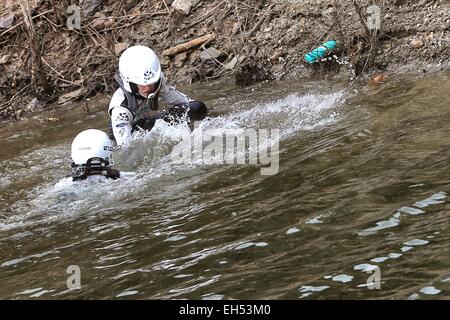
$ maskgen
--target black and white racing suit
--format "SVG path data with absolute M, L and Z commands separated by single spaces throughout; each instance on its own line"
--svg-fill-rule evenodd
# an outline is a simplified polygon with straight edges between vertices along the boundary
M 110 126 L 110 138 L 116 141 L 117 145 L 122 145 L 127 143 L 135 130 L 151 130 L 156 120 L 161 119 L 168 122 L 179 120 L 184 114 L 188 113 L 190 120 L 201 120 L 207 115 L 207 109 L 204 103 L 199 101 L 193 100 L 186 95 L 176 90 L 176 88 L 167 84 L 163 73 L 162 72 L 160 90 L 156 96 L 151 99 L 147 99 L 141 96 L 137 93 L 130 93 L 124 89 L 123 82 L 118 74 L 114 75 L 119 87 L 113 95 L 110 102 L 108 111 L 111 119 Z M 158 101 L 160 97 L 169 106 L 163 111 L 158 113 Z

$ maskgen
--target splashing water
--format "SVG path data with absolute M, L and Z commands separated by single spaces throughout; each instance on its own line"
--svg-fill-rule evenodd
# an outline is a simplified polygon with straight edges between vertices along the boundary
M 64 178 L 55 184 L 49 182 L 44 185 L 37 185 L 32 193 L 26 200 L 15 203 L 10 209 L 13 213 L 6 219 L 0 221 L 0 230 L 7 230 L 39 223 L 49 223 L 59 220 L 66 220 L 75 216 L 112 211 L 116 203 L 120 203 L 130 209 L 134 208 L 130 200 L 134 200 L 134 194 L 147 191 L 158 178 L 191 171 L 193 167 L 217 163 L 212 156 L 187 164 L 174 164 L 170 153 L 183 139 L 187 142 L 206 131 L 215 136 L 224 135 L 230 132 L 237 132 L 250 128 L 258 129 L 275 128 L 281 131 L 280 139 L 286 139 L 302 131 L 312 130 L 334 122 L 337 118 L 339 106 L 343 99 L 345 92 L 341 91 L 333 94 L 301 96 L 295 93 L 279 100 L 254 106 L 249 109 L 223 116 L 205 119 L 192 132 L 186 122 L 174 125 L 158 120 L 151 132 L 135 134 L 130 144 L 117 150 L 115 157 L 116 168 L 128 170 L 119 181 L 103 181 L 93 184 L 89 181 L 72 183 L 71 178 Z M 21 173 L 17 168 L 30 169 L 38 175 L 45 176 L 45 172 L 52 171 L 56 168 L 62 168 L 67 165 L 67 153 L 70 146 L 64 145 L 49 148 L 39 149 L 32 153 L 18 158 L 7 162 L 6 172 L 13 171 L 8 179 L 20 179 Z M 272 145 L 272 140 L 265 147 Z M 41 162 L 43 166 L 35 165 Z M 54 173 L 61 173 L 60 169 Z
M 448 193 L 450 114 L 448 110 L 448 73 L 436 75 L 392 77 L 378 87 L 370 86 L 355 89 L 337 81 L 301 80 L 297 82 L 276 82 L 240 89 L 219 84 L 195 88 L 195 97 L 204 101 L 211 109 L 210 117 L 200 123 L 171 125 L 158 120 L 153 131 L 136 135 L 130 145 L 115 150 L 115 167 L 123 173 L 118 181 L 72 182 L 70 178 L 70 144 L 76 133 L 88 128 L 107 129 L 107 111 L 84 116 L 64 111 L 56 115 L 61 121 L 57 123 L 42 123 L 33 118 L 0 127 L 2 146 L 0 173 L 0 268 L 0 298 L 24 298 L 211 299 L 341 299 L 345 298 L 444 299 L 449 297 L 447 249 L 450 238 L 445 230 L 449 220 Z M 257 147 L 247 141 L 246 148 L 235 150 L 225 143 L 222 154 L 212 147 L 217 141 L 205 138 L 247 134 L 253 130 L 259 134 L 265 130 L 278 133 L 261 138 Z M 83 290 L 70 290 L 64 285 L 67 266 L 80 266 Z M 274 175 L 263 175 L 267 163 L 260 160 L 261 149 L 271 149 L 270 156 L 278 161 L 279 169 Z M 258 155 L 257 163 L 228 163 L 234 157 L 245 156 L 248 161 L 253 153 Z M 177 154 L 191 153 L 190 161 L 176 158 Z M 200 151 L 191 144 L 201 140 Z

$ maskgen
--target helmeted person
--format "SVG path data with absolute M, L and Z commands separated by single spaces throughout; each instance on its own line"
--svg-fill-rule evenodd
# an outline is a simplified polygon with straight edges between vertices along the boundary
M 204 102 L 193 100 L 186 95 L 178 91 L 167 83 L 158 58 L 155 52 L 146 46 L 136 45 L 125 50 L 119 60 L 119 69 L 115 76 L 119 87 L 112 96 L 109 106 L 109 114 L 111 119 L 110 128 L 110 138 L 116 141 L 117 145 L 122 145 L 127 142 L 135 130 L 151 130 L 157 119 L 162 119 L 167 122 L 175 122 L 187 114 L 190 120 L 203 120 L 208 112 Z M 159 98 L 168 104 L 167 110 L 159 111 Z
M 95 129 L 89 129 L 81 132 L 75 137 L 71 145 L 72 171 L 72 180 L 75 181 L 90 179 L 92 177 L 99 177 L 112 179 L 116 179 L 120 177 L 120 172 L 110 167 L 114 164 L 113 157 L 113 143 L 105 132 Z

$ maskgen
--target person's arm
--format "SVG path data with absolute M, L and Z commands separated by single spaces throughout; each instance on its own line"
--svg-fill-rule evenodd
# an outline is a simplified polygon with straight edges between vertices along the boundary
M 169 85 L 166 81 L 164 74 L 162 74 L 161 79 L 161 84 L 160 95 L 161 99 L 165 101 L 167 104 L 171 106 L 176 105 L 188 105 L 188 104 L 191 99 L 186 95 L 177 90 L 174 86 Z
M 122 102 L 126 99 L 121 89 L 118 89 L 114 94 L 111 100 L 109 107 L 109 113 L 111 118 L 111 122 L 113 134 L 116 141 L 117 145 L 122 145 L 127 143 L 131 139 L 132 133 L 132 128 L 133 116 L 130 111 L 126 108 L 121 106 Z
M 126 108 L 118 106 L 113 108 L 111 114 L 112 128 L 114 136 L 118 145 L 122 145 L 127 143 L 131 139 L 132 133 L 132 121 L 133 117 L 130 111 Z

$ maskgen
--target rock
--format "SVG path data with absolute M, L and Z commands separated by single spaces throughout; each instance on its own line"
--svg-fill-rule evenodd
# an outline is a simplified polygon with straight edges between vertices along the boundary
M 331 6 L 322 12 L 322 16 L 324 16 L 328 18 L 332 18 L 334 13 L 336 12 L 334 11 L 336 11 L 334 7 Z
M 187 15 L 190 13 L 191 8 L 197 5 L 200 1 L 201 0 L 175 0 L 171 5 L 174 9 Z
M 0 65 L 3 64 L 5 64 L 9 62 L 10 61 L 10 57 L 12 56 L 9 55 L 2 55 L 4 56 L 0 56 Z
M 271 61 L 277 60 L 284 54 L 282 48 L 277 48 L 274 53 L 269 59 Z
M 423 46 L 423 42 L 420 40 L 419 40 L 415 39 L 417 40 L 412 40 L 410 44 L 413 48 L 418 49 L 422 47 Z
M 178 54 L 175 56 L 174 63 L 177 68 L 178 68 L 182 67 L 187 58 L 187 53 L 185 52 Z
M 99 13 L 101 12 L 97 13 L 94 16 L 96 19 L 93 21 L 91 26 L 96 30 L 101 30 L 105 28 L 106 16 L 104 13 Z
M 129 44 L 127 43 L 117 43 L 114 45 L 114 49 L 116 56 L 119 56 L 123 51 L 129 47 Z
M 102 20 L 98 19 L 94 21 L 92 25 L 92 29 L 93 27 L 94 29 L 99 31 L 104 29 L 105 27 L 104 20 Z
M 133 19 L 142 15 L 142 12 L 136 8 L 134 8 L 130 13 L 130 19 Z
M 387 79 L 387 78 L 388 77 L 383 74 L 376 74 L 376 75 L 372 77 L 369 81 L 369 84 L 372 85 L 377 85 L 381 83 Z
M 114 19 L 110 18 L 108 19 L 104 22 L 104 26 L 105 28 L 109 28 L 113 27 L 114 23 Z
M 200 57 L 203 61 L 205 61 L 213 59 L 218 59 L 224 55 L 223 52 L 220 51 L 213 47 L 211 47 L 201 52 Z
M 76 90 L 60 96 L 58 99 L 57 104 L 64 104 L 68 102 L 73 101 L 79 98 L 83 95 L 83 89 L 81 88 L 77 90 Z
M 418 6 L 422 6 L 428 3 L 430 0 L 420 0 L 418 4 Z
M 87 16 L 91 14 L 95 11 L 103 4 L 104 0 L 81 0 L 79 1 L 81 9 L 83 15 Z
M 263 61 L 257 61 L 253 58 L 249 59 L 244 62 L 246 63 L 241 63 L 235 75 L 235 81 L 236 85 L 240 86 L 244 86 L 263 81 L 268 80 L 273 80 L 273 75 L 268 68 L 264 65 Z
M 96 12 L 93 17 L 96 18 L 106 18 L 106 14 L 103 12 Z
M 238 57 L 236 55 L 230 62 L 224 65 L 224 68 L 230 70 L 234 69 L 238 61 Z
M 307 25 L 307 21 L 305 17 L 302 17 L 298 22 L 298 27 L 302 28 L 306 26 Z
M 26 111 L 30 112 L 34 112 L 35 110 L 40 109 L 43 107 L 42 103 L 36 98 L 35 98 L 29 102 L 26 108 Z
M 20 119 L 23 113 L 23 110 L 21 109 L 17 110 L 15 113 L 15 117 L 17 120 Z
M 195 51 L 193 51 L 189 56 L 189 63 L 193 64 L 194 63 L 195 63 L 198 58 L 199 60 L 200 54 L 197 50 Z
M 0 29 L 7 29 L 11 27 L 14 21 L 15 15 L 14 13 L 10 13 L 1 17 L 0 18 Z
M 137 0 L 128 0 L 124 5 L 125 12 L 126 11 L 128 11 L 132 9 L 136 6 L 139 1 Z
M 233 28 L 231 32 L 232 35 L 236 35 L 240 30 L 240 24 L 237 22 L 235 22 Z
M 160 61 L 161 65 L 165 68 L 168 68 L 170 64 L 170 58 L 166 56 L 162 56 L 160 59 Z M 167 72 L 168 71 L 165 71 L 165 75 Z
M 59 118 L 55 117 L 48 117 L 50 118 L 45 118 L 44 121 L 47 122 L 56 122 L 60 120 Z

